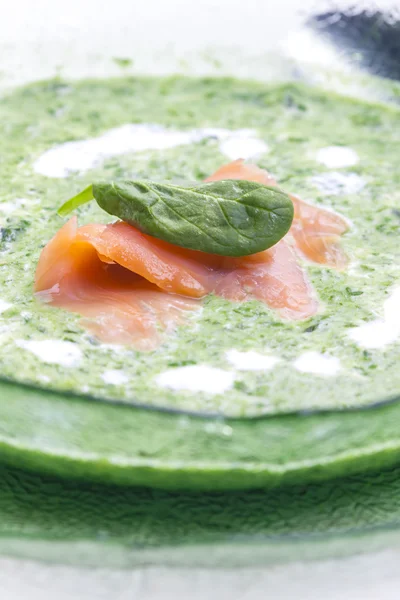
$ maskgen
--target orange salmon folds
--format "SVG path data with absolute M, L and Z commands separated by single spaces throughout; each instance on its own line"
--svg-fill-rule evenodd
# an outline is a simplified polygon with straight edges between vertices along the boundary
M 212 293 L 235 302 L 257 299 L 278 313 L 281 318 L 291 320 L 305 319 L 317 313 L 318 305 L 315 293 L 304 270 L 297 261 L 300 256 L 317 263 L 341 269 L 347 265 L 347 259 L 339 244 L 340 237 L 348 228 L 345 220 L 335 213 L 306 203 L 295 196 L 291 196 L 296 212 L 290 232 L 274 247 L 254 255 L 238 258 L 218 256 L 181 248 L 142 233 L 132 226 L 120 221 L 107 225 L 91 224 L 78 228 L 76 217 L 71 218 L 57 233 L 42 251 L 36 271 L 34 288 L 36 296 L 43 301 L 79 314 L 82 318 L 81 324 L 105 343 L 130 344 L 139 350 L 148 351 L 156 349 L 170 332 L 183 323 L 200 307 L 202 297 Z M 274 186 L 278 183 L 266 171 L 238 160 L 222 167 L 206 180 L 246 179 Z

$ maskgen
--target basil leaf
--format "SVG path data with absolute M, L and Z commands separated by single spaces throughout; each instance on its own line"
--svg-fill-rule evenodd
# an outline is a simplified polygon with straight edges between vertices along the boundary
M 145 233 L 179 246 L 204 252 L 228 256 L 242 256 L 257 253 L 274 245 L 289 231 L 293 218 L 293 203 L 285 193 L 275 187 L 269 187 L 256 182 L 241 180 L 227 180 L 204 183 L 191 187 L 187 187 L 144 181 L 125 180 L 117 182 L 93 184 L 93 194 L 100 207 L 109 213 L 134 226 Z

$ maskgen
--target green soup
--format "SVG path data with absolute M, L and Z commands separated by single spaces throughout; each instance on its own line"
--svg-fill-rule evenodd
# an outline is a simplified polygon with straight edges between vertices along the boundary
M 4 378 L 103 399 L 189 412 L 245 417 L 308 410 L 359 407 L 396 397 L 400 389 L 400 295 L 400 173 L 398 165 L 400 143 L 399 110 L 355 100 L 293 84 L 275 86 L 224 79 L 156 78 L 129 78 L 75 83 L 52 81 L 24 87 L 0 99 L 0 170 L 2 185 L 0 200 L 1 249 L 0 258 L 0 374 Z M 202 180 L 241 151 L 260 166 L 272 172 L 285 190 L 317 205 L 333 209 L 348 219 L 351 227 L 341 240 L 351 265 L 342 272 L 303 261 L 318 296 L 321 310 L 307 321 L 287 322 L 257 300 L 236 304 L 210 294 L 205 300 L 202 311 L 191 318 L 189 324 L 167 335 L 163 344 L 155 351 L 144 353 L 128 347 L 112 347 L 100 343 L 80 326 L 78 316 L 36 301 L 31 288 L 40 251 L 64 222 L 55 213 L 62 202 L 93 181 L 129 178 L 179 182 Z M 113 220 L 93 202 L 79 210 L 79 224 Z M 63 145 L 72 141 L 81 141 L 77 146 Z M 130 123 L 134 128 L 115 129 Z

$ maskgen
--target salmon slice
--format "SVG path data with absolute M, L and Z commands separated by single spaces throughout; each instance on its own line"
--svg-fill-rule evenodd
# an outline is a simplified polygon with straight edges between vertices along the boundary
M 313 262 L 341 269 L 345 268 L 348 263 L 347 257 L 339 244 L 340 238 L 348 229 L 348 225 L 344 218 L 336 213 L 305 202 L 296 196 L 289 193 L 294 205 L 294 218 L 290 232 L 295 242 L 297 250 L 305 257 Z M 206 180 L 213 181 L 223 179 L 245 179 L 255 181 L 271 186 L 278 186 L 277 182 L 271 174 L 255 165 L 246 164 L 241 158 L 223 166 Z
M 205 181 L 217 181 L 227 179 L 248 180 L 271 186 L 277 186 L 277 182 L 271 174 L 255 165 L 245 163 L 243 159 L 238 159 L 219 168 L 215 173 L 208 177 Z
M 212 292 L 230 300 L 238 302 L 256 298 L 278 311 L 283 318 L 302 319 L 316 313 L 317 307 L 311 287 L 298 265 L 288 244 L 283 241 L 270 250 L 245 258 L 229 258 L 178 248 L 141 233 L 129 224 L 119 222 L 105 226 L 94 224 L 78 228 L 76 217 L 68 221 L 42 251 L 36 273 L 35 282 L 36 296 L 43 301 L 79 314 L 83 317 L 81 324 L 103 341 L 109 343 L 129 344 L 143 351 L 153 350 L 163 342 L 163 333 L 172 331 L 176 326 L 184 323 L 189 313 L 201 307 L 198 298 Z
M 289 233 L 293 236 L 297 249 L 308 259 L 316 263 L 336 268 L 340 270 L 345 268 L 348 263 L 348 259 L 340 244 L 340 238 L 348 229 L 348 223 L 340 216 L 333 212 L 308 204 L 290 193 L 290 196 L 294 204 L 294 219 Z
M 236 268 L 224 276 L 219 282 L 214 290 L 216 294 L 233 301 L 244 301 L 256 298 L 277 311 L 282 318 L 290 320 L 296 320 L 308 318 L 317 312 L 318 306 L 313 289 L 305 273 L 298 264 L 296 257 L 286 240 L 282 240 L 271 249 L 253 256 L 253 260 L 236 259 L 237 263 Z
M 78 229 L 77 240 L 89 243 L 95 248 L 102 260 L 114 262 L 143 277 L 167 292 L 198 298 L 205 296 L 210 291 L 210 284 L 208 280 L 211 275 L 208 271 L 207 262 L 201 260 L 202 253 L 198 253 L 178 247 L 142 233 L 133 227 L 126 223 L 120 221 L 106 226 L 89 225 Z
M 186 321 L 189 315 L 200 307 L 200 299 L 208 294 L 213 293 L 235 302 L 257 299 L 276 311 L 283 319 L 305 319 L 316 313 L 318 306 L 314 291 L 305 272 L 298 263 L 296 250 L 315 262 L 343 268 L 346 262 L 337 241 L 347 228 L 347 224 L 339 215 L 306 203 L 295 196 L 291 196 L 295 207 L 295 218 L 289 234 L 272 248 L 250 256 L 236 258 L 213 255 L 178 247 L 142 233 L 132 226 L 120 221 L 107 225 L 94 224 L 78 227 L 76 216 L 65 224 L 42 251 L 35 276 L 35 292 L 38 298 L 55 306 L 65 308 L 82 316 L 82 324 L 104 342 L 130 344 L 141 350 L 152 350 L 158 347 L 167 333 Z M 208 181 L 224 179 L 247 179 L 273 186 L 278 184 L 268 172 L 239 160 L 224 166 L 211 176 Z
M 100 256 L 88 237 L 88 227 L 92 230 L 93 240 L 97 238 L 105 227 L 96 224 L 84 228 L 77 228 L 77 219 L 74 217 L 64 225 L 42 251 L 35 277 L 35 286 L 36 296 L 43 301 L 79 314 L 83 317 L 81 323 L 98 338 L 107 343 L 129 344 L 142 351 L 148 351 L 157 348 L 163 340 L 163 334 L 172 331 L 176 326 L 185 322 L 189 313 L 199 308 L 199 303 L 188 297 L 169 294 L 147 280 L 115 263 L 104 256 Z M 84 235 L 79 235 L 81 229 Z

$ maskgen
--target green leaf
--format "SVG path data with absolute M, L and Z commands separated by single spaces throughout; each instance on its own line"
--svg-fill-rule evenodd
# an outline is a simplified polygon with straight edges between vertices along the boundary
M 60 207 L 58 211 L 58 215 L 63 216 L 67 215 L 77 208 L 89 202 L 94 198 L 92 185 L 90 185 L 78 194 L 67 201 Z
M 241 180 L 228 180 L 205 183 L 189 187 L 143 181 L 126 180 L 118 182 L 93 184 L 93 194 L 100 207 L 109 213 L 133 225 L 145 233 L 179 246 L 204 252 L 228 256 L 244 256 L 262 251 L 276 244 L 289 231 L 293 218 L 293 204 L 289 197 L 279 189 L 266 186 L 256 182 Z M 78 206 L 82 203 L 78 195 Z M 69 202 L 74 204 L 75 198 Z

